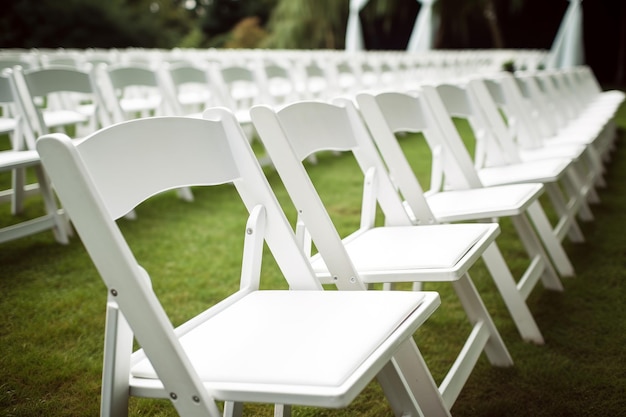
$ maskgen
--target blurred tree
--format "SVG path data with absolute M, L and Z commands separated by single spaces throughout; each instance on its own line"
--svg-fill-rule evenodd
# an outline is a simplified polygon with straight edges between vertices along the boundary
M 438 0 L 435 6 L 441 18 L 441 22 L 435 42 L 437 48 L 446 47 L 451 48 L 467 47 L 478 38 L 490 38 L 490 44 L 478 46 L 482 47 L 505 48 L 506 46 L 499 17 L 504 13 L 512 14 L 521 10 L 524 0 Z
M 270 48 L 287 49 L 316 49 L 320 48 L 337 49 L 343 49 L 348 12 L 349 0 L 279 0 L 270 18 L 268 25 L 269 35 L 263 46 Z
M 275 5 L 277 0 L 204 0 L 201 4 L 200 18 L 199 22 L 201 30 L 207 39 L 204 46 L 219 47 L 223 47 L 230 37 L 230 33 L 239 22 L 246 18 L 253 17 L 257 18 L 260 26 L 264 26 L 268 19 Z
M 392 0 L 370 0 L 360 15 L 362 22 L 366 49 L 375 50 L 405 50 L 415 22 L 419 8 L 420 7 L 418 1 Z
M 260 19 L 257 17 L 247 17 L 242 20 L 235 26 L 231 32 L 231 35 L 229 39 L 225 44 L 225 48 L 247 48 L 249 49 L 258 47 L 267 36 L 267 31 L 260 26 Z
M 265 43 L 265 47 L 276 48 L 292 48 L 315 49 L 319 48 L 340 49 L 345 48 L 345 38 L 346 28 L 349 11 L 349 0 L 279 0 L 268 24 L 269 35 Z M 396 0 L 370 0 L 360 14 L 365 42 L 367 49 L 405 49 L 419 6 L 416 1 Z
M 185 9 L 177 6 L 174 0 L 112 0 L 105 2 L 97 0 L 21 0 L 6 3 L 0 18 L 0 47 L 10 48 L 53 48 L 122 47 L 133 46 L 166 48 L 175 46 L 180 39 L 191 29 L 192 21 Z

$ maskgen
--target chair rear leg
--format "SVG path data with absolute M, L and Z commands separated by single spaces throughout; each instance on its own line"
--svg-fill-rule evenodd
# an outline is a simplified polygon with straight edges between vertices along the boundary
M 393 360 L 389 363 L 378 373 L 377 378 L 396 416 L 450 416 L 449 408 L 445 403 L 435 382 L 414 340 L 412 338 L 405 341 L 394 354 Z
M 558 237 L 552 229 L 546 214 L 538 201 L 537 201 L 528 206 L 527 213 L 537 232 L 545 248 L 561 277 L 573 277 L 575 274 L 574 268 Z
M 574 200 L 567 202 L 563 193 L 557 184 L 553 183 L 547 183 L 546 186 L 547 193 L 559 218 L 558 222 L 555 228 L 556 233 L 560 241 L 562 241 L 566 234 L 572 243 L 581 243 L 585 241 L 585 239 L 581 229 L 576 220 L 576 209 Z
M 560 280 L 557 272 L 526 215 L 522 214 L 517 216 L 512 216 L 512 221 L 518 233 L 519 238 L 532 260 L 531 265 L 518 282 L 518 289 L 523 281 L 533 282 L 527 292 L 529 293 L 535 285 L 536 279 L 532 278 L 535 274 L 539 275 L 545 288 L 556 291 L 563 291 L 563 287 Z M 524 293 L 524 300 L 528 297 L 528 293 Z M 536 266 L 535 271 L 531 269 Z
M 538 344 L 544 344 L 544 339 L 522 295 L 519 291 L 516 283 L 499 249 L 494 242 L 483 252 L 483 259 L 507 307 L 511 316 L 517 327 L 519 332 L 523 339 Z
M 473 328 L 462 349 L 439 387 L 444 402 L 450 409 L 456 400 L 475 366 L 483 350 L 492 365 L 500 367 L 513 366 L 513 361 L 494 323 L 467 272 L 452 284 Z

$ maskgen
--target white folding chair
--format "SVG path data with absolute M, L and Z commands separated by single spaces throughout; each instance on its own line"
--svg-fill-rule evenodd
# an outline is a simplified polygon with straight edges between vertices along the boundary
M 503 114 L 511 137 L 517 146 L 521 160 L 526 161 L 547 158 L 560 157 L 569 158 L 573 160 L 578 170 L 579 176 L 589 187 L 589 202 L 595 202 L 600 201 L 594 188 L 598 185 L 603 186 L 604 182 L 602 175 L 604 170 L 601 157 L 594 147 L 581 142 L 572 141 L 568 142 L 552 141 L 548 138 L 541 135 L 532 119 L 531 112 L 524 99 L 511 73 L 500 73 L 481 80 L 484 85 L 483 91 L 489 92 L 489 97 Z M 481 97 L 488 102 L 487 94 L 482 93 Z M 483 105 L 494 107 L 490 102 Z
M 251 133 L 249 130 L 252 127 L 248 110 L 253 105 L 258 103 L 263 97 L 258 77 L 258 70 L 255 63 L 244 64 L 232 63 L 216 63 L 210 66 L 211 76 L 215 81 L 216 88 L 219 92 L 222 101 L 222 105 L 232 110 L 249 137 Z
M 377 154 L 355 107 L 348 101 L 335 105 L 321 102 L 305 101 L 291 104 L 277 111 L 267 106 L 254 106 L 251 110 L 252 120 L 273 161 L 298 214 L 298 236 L 308 254 L 313 243 L 319 251 L 309 259 L 321 283 L 335 285 L 339 288 L 351 288 L 359 284 L 348 270 L 337 275 L 333 266 L 349 257 L 366 284 L 412 282 L 451 282 L 473 326 L 472 336 L 467 339 L 464 348 L 440 386 L 440 391 L 448 407 L 452 406 L 470 373 L 481 351 L 485 351 L 491 363 L 496 366 L 510 366 L 512 361 L 502 340 L 469 276 L 468 271 L 480 256 L 484 259 L 511 312 L 518 329 L 524 338 L 539 343 L 543 342 L 540 332 L 526 305 L 514 289 L 515 282 L 495 243 L 499 228 L 497 224 L 438 224 L 425 203 L 422 212 L 416 214 L 424 224 L 416 227 L 411 221 Z M 355 156 L 364 176 L 364 194 L 360 228 L 342 239 L 337 230 L 303 163 L 310 154 L 328 150 L 349 152 Z M 385 226 L 374 226 L 377 202 L 385 215 Z
M 579 109 L 579 115 L 584 119 L 588 116 L 593 117 L 597 117 L 605 121 L 604 125 L 598 139 L 599 147 L 604 149 L 603 158 L 607 160 L 610 158 L 610 152 L 614 150 L 617 136 L 617 130 L 615 120 L 615 115 L 626 97 L 626 92 L 618 90 L 602 90 L 593 73 L 588 66 L 578 66 L 576 67 L 562 70 L 563 81 L 570 90 L 578 104 Z
M 334 96 L 339 93 L 339 87 L 335 85 L 335 81 L 324 64 L 319 62 L 315 57 L 299 59 L 295 64 L 296 76 L 296 87 L 300 97 L 304 99 L 327 99 Z
M 208 66 L 203 66 L 186 62 L 179 62 L 177 63 L 164 63 L 158 70 L 158 75 L 161 86 L 161 91 L 164 92 L 168 101 L 168 106 L 172 111 L 170 115 L 196 117 L 202 117 L 202 111 L 207 108 L 218 105 L 219 100 L 215 90 L 215 86 L 210 77 Z
M 27 148 L 24 138 L 24 130 L 31 128 L 16 109 L 17 105 L 16 92 L 7 76 L 0 75 L 0 104 L 4 106 L 5 112 L 0 119 L 0 134 L 8 135 L 12 148 L 0 151 L 0 172 L 6 172 L 12 175 L 11 189 L 0 191 L 0 200 L 3 204 L 10 201 L 12 214 L 20 214 L 23 210 L 23 203 L 28 194 L 27 190 L 36 189 L 41 196 L 45 209 L 44 215 L 0 228 L 0 243 L 47 230 L 52 230 L 57 241 L 63 244 L 68 243 L 67 225 L 57 205 L 54 194 L 49 185 L 49 181 L 41 166 L 39 156 L 36 150 Z M 33 168 L 37 182 L 32 184 L 27 184 L 25 173 L 27 168 Z
M 243 401 L 336 408 L 347 406 L 375 376 L 379 379 L 396 415 L 419 416 L 443 416 L 450 415 L 411 336 L 440 303 L 435 292 L 324 291 L 313 273 L 237 121 L 227 109 L 209 109 L 202 118 L 163 117 L 134 120 L 108 127 L 77 143 L 58 133 L 39 138 L 37 148 L 57 190 L 108 290 L 101 416 L 126 416 L 129 396 L 168 398 L 181 416 L 221 416 L 215 400 L 225 401 L 226 415 L 240 414 Z M 215 185 L 232 183 L 250 214 L 243 234 L 244 242 L 240 289 L 175 329 L 151 287 L 151 277 L 138 263 L 115 221 L 157 192 L 192 185 Z M 291 290 L 259 290 L 264 241 L 268 244 Z M 142 348 L 131 354 L 134 336 Z M 340 268 L 354 271 L 351 276 L 360 281 L 349 262 Z
M 500 136 L 507 128 L 500 126 L 499 131 L 494 131 L 491 121 L 502 121 L 500 114 L 494 115 L 488 123 L 478 101 L 470 93 L 471 87 L 459 84 L 440 84 L 436 86 L 422 85 L 421 92 L 438 124 L 444 137 L 448 139 L 455 155 L 466 154 L 468 150 L 457 145 L 463 144 L 453 119 L 458 118 L 466 121 L 475 138 L 474 162 L 479 178 L 484 186 L 525 183 L 543 183 L 558 218 L 554 227 L 555 235 L 562 241 L 566 235 L 574 242 L 584 241 L 584 237 L 577 221 L 578 216 L 585 220 L 591 220 L 593 216 L 587 203 L 586 194 L 588 190 L 583 187 L 571 159 L 563 158 L 548 158 L 539 160 L 522 162 L 516 152 L 513 144 Z
M 269 59 L 260 59 L 257 68 L 257 80 L 259 80 L 262 97 L 261 101 L 265 104 L 277 106 L 293 102 L 299 98 L 299 94 L 296 88 L 294 69 L 286 64 Z
M 116 63 L 118 64 L 100 64 L 95 67 L 94 82 L 98 87 L 104 104 L 114 124 L 140 117 L 168 115 L 167 103 L 164 99 L 156 70 L 146 65 Z
M 570 91 L 562 84 L 557 88 L 558 78 L 565 74 L 555 74 L 548 72 L 538 72 L 536 73 L 516 73 L 514 79 L 526 102 L 534 111 L 530 112 L 534 125 L 545 138 L 545 142 L 552 144 L 574 144 L 588 146 L 592 146 L 603 160 L 607 159 L 609 153 L 612 148 L 615 134 L 612 117 L 617 108 L 615 101 L 607 114 L 603 109 L 599 114 L 589 101 L 583 102 L 578 99 L 576 94 Z
M 441 134 L 432 115 L 418 95 L 398 92 L 375 93 L 361 92 L 356 97 L 359 108 L 390 174 L 411 214 L 422 210 L 422 187 L 396 136 L 397 134 L 422 133 L 434 157 L 431 166 L 440 165 L 449 187 L 445 188 L 441 173 L 435 172 L 431 175 L 431 187 L 425 194 L 428 205 L 439 222 L 482 221 L 510 217 L 519 239 L 524 246 L 530 258 L 527 268 L 516 285 L 525 300 L 541 278 L 545 288 L 560 291 L 564 290 L 556 270 L 563 276 L 574 276 L 574 269 L 560 242 L 554 234 L 539 199 L 544 190 L 542 184 L 515 184 L 487 187 L 483 186 L 467 155 L 464 161 L 457 161 Z M 414 165 L 423 164 L 427 161 L 411 161 Z M 421 136 L 415 135 L 412 140 L 417 140 Z
M 110 124 L 111 120 L 98 99 L 95 86 L 92 82 L 92 69 L 80 69 L 67 66 L 58 66 L 26 70 L 16 67 L 11 71 L 11 78 L 17 92 L 21 114 L 27 119 L 32 128 L 33 135 L 26 136 L 29 146 L 34 149 L 34 135 L 41 135 L 49 133 L 62 131 L 76 138 L 92 132 L 103 126 Z

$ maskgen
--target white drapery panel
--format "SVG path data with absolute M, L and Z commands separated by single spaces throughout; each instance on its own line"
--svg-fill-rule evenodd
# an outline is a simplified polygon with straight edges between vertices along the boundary
M 407 46 L 407 52 L 422 52 L 430 50 L 433 48 L 434 35 L 438 27 L 439 22 L 439 18 L 433 11 L 433 5 L 436 0 L 416 0 L 422 4 L 420 10 L 416 19 L 412 33 Z
M 345 46 L 345 51 L 360 51 L 364 49 L 364 42 L 361 24 L 359 17 L 359 13 L 365 6 L 369 0 L 350 0 L 350 8 L 346 31 Z
M 565 68 L 583 64 L 584 62 L 583 37 L 583 23 L 582 0 L 569 0 L 569 5 L 564 16 L 550 51 L 548 63 L 548 68 Z

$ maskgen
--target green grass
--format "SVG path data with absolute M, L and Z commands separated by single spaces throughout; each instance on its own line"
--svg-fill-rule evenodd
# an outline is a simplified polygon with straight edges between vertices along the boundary
M 538 286 L 527 301 L 547 341 L 544 347 L 523 343 L 482 263 L 478 263 L 471 273 L 515 361 L 515 367 L 504 369 L 493 368 L 483 356 L 451 411 L 455 416 L 626 416 L 626 235 L 626 149 L 622 138 L 607 169 L 608 188 L 600 190 L 601 204 L 592 207 L 597 221 L 583 224 L 586 243 L 565 245 L 575 266 L 578 276 L 564 280 L 565 292 L 556 294 Z M 75 236 L 67 246 L 56 244 L 50 231 L 0 245 L 0 416 L 92 416 L 98 414 L 106 291 L 82 245 Z M 229 201 L 235 190 L 228 186 L 193 190 L 197 201 L 185 204 L 172 193 L 163 194 L 137 208 L 138 220 L 119 222 L 135 250 L 137 258 L 152 275 L 155 289 L 176 325 L 237 289 L 245 216 L 243 205 Z M 425 289 L 441 291 L 442 305 L 414 336 L 436 380 L 440 382 L 470 329 L 449 284 L 426 284 Z M 350 159 L 328 155 L 309 170 L 318 183 L 343 236 L 358 224 L 360 189 L 356 164 Z M 374 380 L 347 410 L 330 410 L 295 407 L 295 416 L 388 416 L 392 415 L 379 386 Z M 504 220 L 499 244 L 516 277 L 525 269 L 525 258 L 509 222 Z M 131 415 L 175 416 L 175 412 L 168 401 L 131 399 Z M 425 162 L 414 168 L 425 186 L 428 182 L 429 159 L 426 146 L 408 138 L 402 144 L 406 151 Z M 265 256 L 262 282 L 264 288 L 285 288 L 271 256 Z M 269 178 L 293 222 L 294 212 L 276 174 L 267 169 Z M 272 416 L 270 405 L 246 405 L 246 415 Z M 40 213 L 40 202 L 34 197 L 28 203 L 26 217 Z M 0 210 L 0 225 L 14 222 L 5 204 Z M 624 107 L 619 117 L 622 129 L 626 126 L 626 112 Z M 8 176 L 1 176 L 0 185 L 7 186 Z

